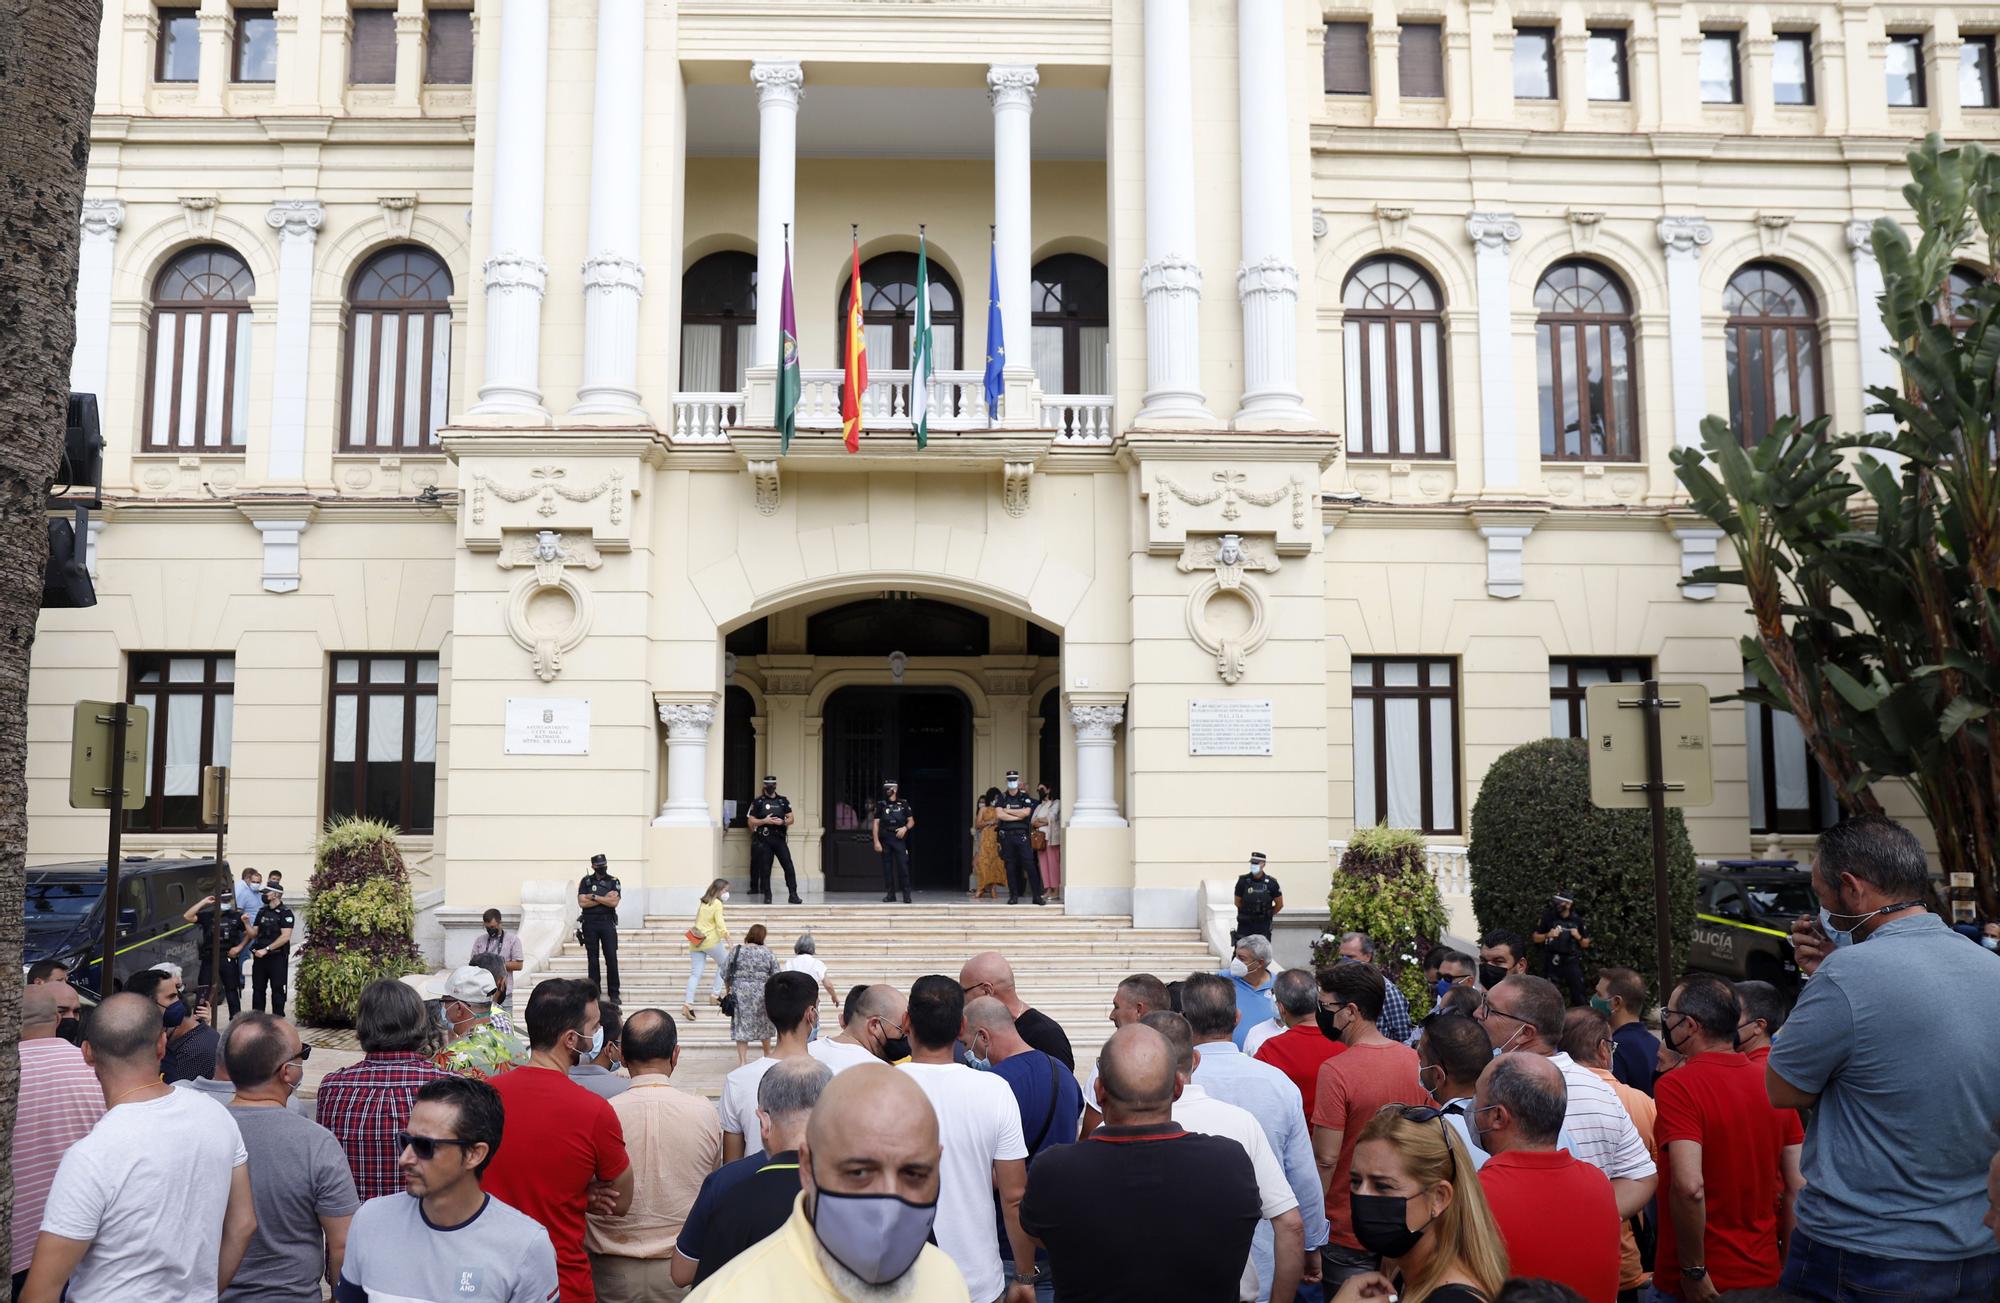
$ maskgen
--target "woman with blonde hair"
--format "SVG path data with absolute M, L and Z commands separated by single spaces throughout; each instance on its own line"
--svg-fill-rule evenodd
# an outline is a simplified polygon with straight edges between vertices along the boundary
M 701 898 L 695 922 L 684 935 L 691 949 L 691 970 L 684 997 L 683 1014 L 690 1022 L 696 1019 L 693 1003 L 704 970 L 713 956 L 717 961 L 711 1000 L 718 1002 L 723 988 L 723 977 L 718 951 L 730 938 L 723 915 L 723 904 L 729 897 L 729 881 L 719 878 L 712 882 Z
M 1383 1270 L 1348 1278 L 1334 1296 L 1334 1303 L 1364 1303 L 1397 1299 L 1402 1303 L 1492 1303 L 1508 1275 L 1505 1249 L 1468 1152 L 1439 1109 L 1393 1104 L 1384 1107 L 1365 1126 L 1352 1157 L 1349 1198 L 1355 1234 L 1363 1249 L 1381 1256 Z

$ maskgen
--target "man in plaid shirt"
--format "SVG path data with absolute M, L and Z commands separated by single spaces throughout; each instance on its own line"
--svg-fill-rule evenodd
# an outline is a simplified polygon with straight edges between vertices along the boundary
M 365 1056 L 361 1063 L 326 1074 L 317 1092 L 317 1121 L 337 1138 L 347 1158 L 359 1197 L 365 1200 L 403 1191 L 396 1134 L 404 1129 L 418 1091 L 428 1083 L 449 1076 L 430 1062 L 441 1034 L 421 997 L 406 982 L 382 979 L 369 985 L 358 1000 L 357 1031 Z

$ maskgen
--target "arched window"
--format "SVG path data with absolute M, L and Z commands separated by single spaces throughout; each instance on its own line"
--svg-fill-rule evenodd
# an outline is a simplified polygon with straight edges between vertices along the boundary
M 909 367 L 909 336 L 914 320 L 916 255 L 901 252 L 882 254 L 861 264 L 864 335 L 870 368 L 898 370 Z M 938 359 L 935 370 L 961 369 L 963 316 L 958 288 L 949 273 L 934 260 L 928 263 L 933 344 Z M 851 286 L 843 276 L 836 321 L 836 350 L 844 338 Z
M 1629 299 L 1614 275 L 1590 262 L 1568 261 L 1555 264 L 1542 278 L 1535 293 L 1541 449 L 1544 460 L 1638 461 L 1637 411 L 1632 324 Z
M 1822 410 L 1816 304 L 1807 288 L 1787 270 L 1773 264 L 1752 262 L 1730 279 L 1725 293 L 1726 343 L 1731 427 L 1746 447 L 1759 443 L 1781 416 L 1792 415 L 1802 424 L 1819 416 Z
M 419 246 L 396 246 L 375 254 L 363 264 L 349 285 L 342 447 L 352 451 L 426 452 L 437 448 L 437 431 L 448 418 L 452 279 L 439 257 Z
M 1351 271 L 1343 291 L 1348 451 L 1355 456 L 1443 458 L 1448 455 L 1442 297 L 1429 275 L 1404 258 L 1385 256 L 1367 260 Z
M 680 390 L 693 393 L 741 393 L 744 387 L 744 372 L 753 357 L 757 293 L 755 256 L 738 250 L 707 255 L 691 265 L 683 277 Z
M 1104 264 L 1082 254 L 1060 254 L 1037 263 L 1032 272 L 1032 361 L 1041 389 L 1045 394 L 1094 395 L 1110 393 L 1109 362 L 1108 272 Z
M 144 445 L 151 450 L 240 450 L 247 440 L 251 328 L 250 303 L 255 281 L 241 257 L 223 246 L 209 245 L 191 248 L 175 256 L 158 275 L 154 286 L 152 342 L 148 373 Z

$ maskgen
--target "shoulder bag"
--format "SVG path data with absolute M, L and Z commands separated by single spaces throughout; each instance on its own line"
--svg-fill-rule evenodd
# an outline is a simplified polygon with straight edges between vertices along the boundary
M 732 953 L 731 959 L 724 976 L 725 993 L 718 1002 L 722 1013 L 733 1018 L 737 1008 L 737 998 L 732 987 L 743 947 L 739 944 Z

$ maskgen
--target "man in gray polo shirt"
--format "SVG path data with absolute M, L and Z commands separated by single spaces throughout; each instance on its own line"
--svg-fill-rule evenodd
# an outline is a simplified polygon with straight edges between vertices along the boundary
M 1793 1013 L 1773 1040 L 1766 1085 L 1774 1106 L 1815 1109 L 1802 1152 L 1805 1179 L 1781 1287 L 1806 1298 L 1837 1303 L 1861 1293 L 1871 1300 L 1984 1303 L 2000 1280 L 2000 1252 L 1983 1226 L 1986 1168 L 2000 1135 L 2000 1035 L 1980 1015 L 2000 1006 L 2000 959 L 1958 936 L 1924 906 L 1931 878 L 1924 852 L 1912 833 L 1884 817 L 1848 818 L 1819 837 L 1811 883 L 1823 907 L 1818 920 L 1800 920 L 1792 936 L 1799 965 L 1809 978 Z

